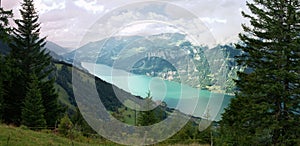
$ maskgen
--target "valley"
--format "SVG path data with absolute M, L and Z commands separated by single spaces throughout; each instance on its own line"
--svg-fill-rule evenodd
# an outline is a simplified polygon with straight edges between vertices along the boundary
M 213 48 L 209 48 L 206 46 L 195 46 L 187 40 L 185 35 L 177 33 L 166 33 L 168 34 L 163 34 L 148 36 L 139 36 L 113 37 L 99 41 L 89 43 L 71 52 L 62 55 L 65 61 L 81 67 L 81 62 L 87 62 L 106 65 L 138 75 L 145 75 L 151 77 L 158 77 L 162 79 L 186 84 L 192 87 L 196 88 L 209 90 L 215 92 L 232 94 L 235 86 L 233 80 L 237 78 L 236 71 L 242 71 L 243 69 L 238 66 L 234 59 L 234 56 L 241 54 L 241 51 L 235 49 L 232 44 L 224 45 L 219 45 Z

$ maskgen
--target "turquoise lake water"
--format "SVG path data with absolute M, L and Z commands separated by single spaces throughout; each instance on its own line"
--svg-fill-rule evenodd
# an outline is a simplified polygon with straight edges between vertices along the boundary
M 143 75 L 137 75 L 121 70 L 117 69 L 104 65 L 100 64 L 86 63 L 82 63 L 82 66 L 88 70 L 91 73 L 95 75 L 105 81 L 115 85 L 120 88 L 134 95 L 145 97 L 148 91 L 150 91 L 154 101 L 165 101 L 169 107 L 177 109 L 184 113 L 198 117 L 208 117 L 214 120 L 220 120 L 221 116 L 220 114 L 224 112 L 224 108 L 228 106 L 230 100 L 233 96 L 218 93 L 214 93 L 207 90 L 202 90 L 190 87 L 190 86 L 171 81 L 163 80 L 159 78 L 154 77 L 150 77 Z

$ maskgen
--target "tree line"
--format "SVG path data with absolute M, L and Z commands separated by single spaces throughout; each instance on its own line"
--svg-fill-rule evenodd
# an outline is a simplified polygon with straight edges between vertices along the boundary
M 247 68 L 242 72 L 238 72 L 239 79 L 235 80 L 236 84 L 235 98 L 233 98 L 228 108 L 227 107 L 220 123 L 220 133 L 221 139 L 220 143 L 224 143 L 228 145 L 300 145 L 300 62 L 300 4 L 299 0 L 254 0 L 251 2 L 247 2 L 247 6 L 252 14 L 242 13 L 244 17 L 250 20 L 250 26 L 245 24 L 242 25 L 244 32 L 239 35 L 241 42 L 235 46 L 245 52 L 241 55 L 236 57 L 238 64 Z
M 58 102 L 58 96 L 55 90 L 54 85 L 55 79 L 53 75 L 54 67 L 51 61 L 51 56 L 46 51 L 45 45 L 46 43 L 46 37 L 40 37 L 40 24 L 38 21 L 38 15 L 34 7 L 32 0 L 24 0 L 21 5 L 20 14 L 21 12 L 21 19 L 15 19 L 14 22 L 17 26 L 12 28 L 9 24 L 9 19 L 11 19 L 13 15 L 12 11 L 7 11 L 0 7 L 0 13 L 1 17 L 0 21 L 1 28 L 0 26 L 1 43 L 7 45 L 10 49 L 5 56 L 1 55 L 0 88 L 0 118 L 2 122 L 19 126 L 20 124 L 30 127 L 54 127 L 62 110 Z

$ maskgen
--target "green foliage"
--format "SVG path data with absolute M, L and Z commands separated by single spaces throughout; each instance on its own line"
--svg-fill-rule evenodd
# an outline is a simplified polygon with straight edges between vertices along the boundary
M 23 130 L 29 130 L 29 128 L 27 126 L 23 125 L 22 124 L 19 128 Z
M 158 119 L 155 112 L 153 111 L 155 110 L 146 110 L 148 111 L 143 111 L 139 112 L 138 123 L 138 125 L 145 126 L 147 126 L 155 124 L 157 121 L 158 123 Z M 145 103 L 144 107 L 145 105 L 144 109 L 152 109 L 154 102 L 153 103 L 152 98 L 150 92 L 148 92 L 147 95 L 148 96 L 144 99 L 146 103 Z
M 59 104 L 58 99 L 58 95 L 54 87 L 54 79 L 50 79 L 50 80 L 42 82 L 41 88 L 41 92 L 43 96 L 43 104 L 45 107 L 45 118 L 49 127 L 54 127 L 62 113 L 63 113 L 65 109 Z
M 20 77 L 21 72 L 20 69 L 16 68 L 15 66 L 17 63 L 15 59 L 13 57 L 9 56 L 5 56 L 3 62 L 3 64 L 1 70 L 1 75 L 3 83 L 3 89 L 5 93 L 3 96 L 3 101 L 4 107 L 3 111 L 5 111 L 3 114 L 3 121 L 7 123 L 20 123 L 21 110 L 22 104 L 22 99 L 24 99 L 26 95 L 22 96 L 23 97 L 16 96 L 20 90 L 14 86 L 18 85 L 18 82 L 13 82 L 17 80 L 17 79 L 13 77 Z M 26 84 L 25 86 L 26 88 L 28 84 Z M 20 80 L 21 84 L 22 80 Z
M 46 121 L 44 117 L 45 110 L 42 102 L 42 98 L 41 93 L 38 82 L 38 78 L 33 74 L 31 77 L 31 83 L 27 86 L 29 86 L 26 95 L 24 102 L 24 107 L 23 105 L 21 116 L 22 120 L 22 124 L 29 127 L 31 129 L 36 130 L 45 128 L 46 124 Z
M 246 3 L 253 15 L 242 13 L 244 17 L 249 18 L 252 26 L 251 27 L 243 25 L 245 34 L 240 34 L 241 44 L 237 44 L 237 48 L 243 50 L 244 54 L 237 57 L 238 64 L 247 68 L 244 72 L 238 72 L 239 79 L 236 80 L 237 88 L 236 97 L 231 103 L 224 114 L 221 123 L 221 143 L 225 143 L 229 145 L 299 145 L 300 130 L 299 126 L 294 125 L 300 125 L 300 103 L 300 58 L 299 54 L 300 40 L 299 36 L 300 30 L 299 22 L 300 20 L 300 5 L 298 0 L 280 0 L 276 1 L 270 0 L 255 0 L 251 3 Z
M 10 38 L 9 34 L 11 33 L 12 29 L 9 25 L 9 19 L 12 18 L 13 15 L 11 10 L 9 11 L 4 10 L 1 6 L 0 9 L 0 42 L 9 42 Z M 1 51 L 3 48 L 0 49 Z
M 4 93 L 3 84 L 1 80 L 0 81 L 0 124 L 1 122 L 4 109 L 4 101 L 3 97 Z M 1 77 L 1 73 L 0 75 Z
M 58 129 L 59 133 L 65 136 L 68 136 L 71 132 L 72 127 L 73 129 L 73 124 L 69 118 L 67 114 L 60 120 L 60 123 L 58 127 Z
M 3 81 L 3 75 L 4 77 L 3 69 L 5 68 L 4 64 L 5 66 L 4 61 L 2 56 L 0 53 L 0 69 L 1 67 L 0 74 L 0 124 L 1 122 L 4 109 L 4 93 L 5 91 L 4 92 Z
M 21 108 L 27 94 L 28 90 L 26 87 L 31 80 L 31 76 L 33 73 L 37 76 L 39 89 L 41 93 L 42 101 L 43 105 L 45 109 L 44 117 L 48 125 L 49 126 L 53 127 L 60 114 L 61 110 L 57 101 L 58 96 L 56 93 L 53 85 L 55 81 L 52 74 L 54 67 L 51 63 L 51 56 L 45 52 L 45 38 L 40 38 L 40 25 L 38 22 L 38 16 L 35 10 L 32 0 L 24 0 L 22 4 L 21 3 L 22 8 L 20 10 L 22 18 L 14 21 L 18 27 L 14 29 L 11 42 L 9 42 L 9 46 L 11 49 L 10 54 L 6 58 L 8 66 L 6 71 L 10 77 L 5 81 L 9 85 L 4 89 L 8 92 L 4 99 L 5 103 L 5 112 L 3 116 L 5 122 L 20 125 L 22 120 L 21 115 Z
M 184 127 L 174 135 L 162 143 L 169 144 L 187 144 L 185 145 L 194 144 L 198 144 L 196 145 L 203 144 L 207 144 L 211 143 L 211 135 L 215 132 L 212 130 L 212 126 L 210 126 L 206 129 L 202 131 L 199 131 L 197 122 L 191 119 L 192 120 L 188 121 Z
M 76 103 L 74 96 L 73 89 L 71 85 L 72 81 L 72 76 L 71 67 L 69 65 L 65 64 L 58 64 L 61 65 L 60 69 L 57 69 L 56 82 L 58 84 L 67 92 L 68 96 L 68 100 L 72 105 L 77 106 Z
M 74 123 L 74 130 L 81 132 L 84 136 L 87 136 L 91 134 L 96 134 L 96 133 L 89 125 L 85 120 L 81 114 L 78 108 L 76 108 L 76 112 L 75 113 L 71 118 L 71 122 Z
M 10 38 L 9 35 L 11 31 L 11 29 L 8 24 L 9 20 L 12 16 L 12 11 L 7 11 L 0 7 L 0 53 L 4 53 L 6 52 L 6 48 L 5 43 L 9 42 Z M 7 69 L 5 62 L 5 58 L 0 54 L 0 92 L 0 122 L 1 122 L 4 109 L 4 98 L 5 90 L 3 84 L 4 86 L 4 81 L 7 76 L 6 77 L 5 69 Z
M 196 125 L 193 125 L 193 123 L 189 121 L 182 129 L 169 139 L 172 139 L 171 143 L 193 143 L 196 141 L 194 140 L 192 139 L 196 139 L 196 135 L 198 134 L 198 130 Z
M 80 139 L 76 139 L 72 140 L 68 138 L 62 137 L 50 131 L 41 130 L 43 131 L 37 131 L 27 130 L 25 126 L 19 127 L 15 127 L 4 125 L 0 125 L 0 145 L 3 146 L 68 146 L 72 145 L 79 146 L 92 146 L 107 145 L 111 146 L 118 145 L 114 143 L 107 141 L 103 139 L 95 138 L 91 138 L 81 137 Z

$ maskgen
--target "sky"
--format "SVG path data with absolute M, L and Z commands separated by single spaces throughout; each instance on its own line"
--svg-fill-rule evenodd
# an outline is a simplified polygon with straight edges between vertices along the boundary
M 74 49 L 86 43 L 99 40 L 108 37 L 116 35 L 126 36 L 135 35 L 149 35 L 153 34 L 178 32 L 192 35 L 190 39 L 198 41 L 198 43 L 211 46 L 218 44 L 223 44 L 237 41 L 238 33 L 242 32 L 241 23 L 248 23 L 246 19 L 241 16 L 241 11 L 248 11 L 246 4 L 246 0 L 159 0 L 108 0 L 34 0 L 35 7 L 39 15 L 41 26 L 41 36 L 47 36 L 47 40 L 52 41 L 64 47 Z M 22 0 L 2 0 L 2 7 L 13 10 L 15 18 L 20 18 L 19 9 Z

